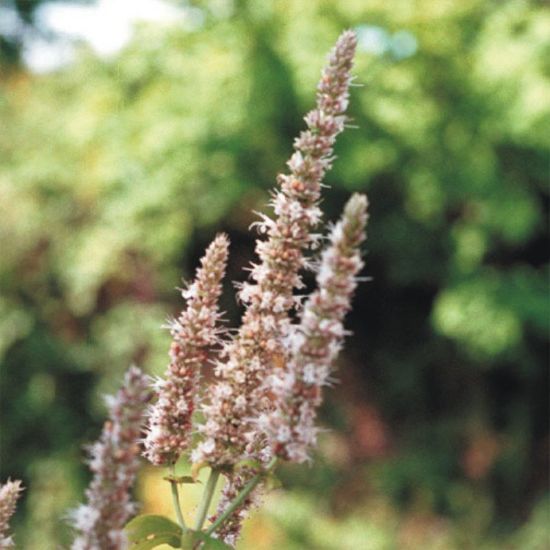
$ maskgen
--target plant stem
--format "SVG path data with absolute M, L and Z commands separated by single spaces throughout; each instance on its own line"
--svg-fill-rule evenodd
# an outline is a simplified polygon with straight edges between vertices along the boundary
M 178 489 L 178 483 L 174 480 L 170 481 L 171 485 L 171 489 L 173 504 L 177 518 L 179 524 L 184 531 L 188 529 L 187 528 L 183 516 L 180 505 Z M 175 464 L 172 464 L 170 470 L 173 478 L 175 478 Z
M 264 470 L 258 473 L 247 483 L 243 489 L 216 520 L 210 525 L 206 531 L 206 535 L 210 535 L 219 527 L 224 523 L 243 502 L 265 476 L 270 471 L 271 471 L 276 464 L 277 458 L 273 457 Z
M 195 530 L 200 531 L 202 527 L 209 509 L 210 504 L 212 500 L 215 488 L 220 474 L 219 470 L 212 468 L 204 491 L 202 497 L 200 505 L 197 513 L 197 517 L 195 525 Z

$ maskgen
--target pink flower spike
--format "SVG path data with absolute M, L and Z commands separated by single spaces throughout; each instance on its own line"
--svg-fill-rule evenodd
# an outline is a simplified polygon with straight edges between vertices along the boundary
M 239 296 L 246 306 L 241 326 L 236 336 L 225 344 L 222 355 L 215 368 L 216 381 L 209 392 L 210 400 L 201 407 L 206 422 L 198 428 L 204 437 L 192 453 L 192 462 L 207 463 L 212 466 L 233 465 L 243 457 L 258 456 L 264 444 L 263 433 L 258 430 L 257 417 L 273 407 L 271 396 L 265 385 L 265 380 L 281 361 L 286 363 L 287 353 L 284 343 L 290 324 L 289 313 L 297 303 L 292 291 L 303 286 L 299 272 L 308 264 L 303 251 L 315 247 L 317 239 L 312 231 L 320 219 L 319 202 L 323 176 L 331 165 L 335 138 L 344 128 L 345 117 L 344 112 L 348 102 L 350 77 L 356 43 L 355 34 L 349 30 L 341 35 L 332 51 L 317 88 L 317 107 L 305 117 L 308 128 L 301 132 L 294 145 L 295 150 L 288 162 L 290 174 L 278 176 L 279 189 L 273 194 L 272 205 L 276 215 L 273 219 L 263 216 L 257 225 L 265 238 L 257 240 L 256 249 L 260 262 L 251 269 L 251 281 L 243 286 Z
M 0 549 L 8 549 L 15 548 L 15 545 L 12 536 L 9 535 L 9 522 L 14 513 L 16 508 L 16 504 L 22 490 L 21 481 L 17 480 L 13 481 L 9 480 L 4 484 L 0 485 Z
M 350 308 L 352 295 L 357 284 L 356 276 L 362 267 L 359 247 L 364 239 L 367 220 L 367 196 L 355 194 L 347 203 L 341 219 L 332 229 L 329 244 L 322 254 L 317 276 L 318 288 L 305 303 L 299 324 L 289 339 L 289 346 L 292 350 L 292 358 L 280 372 L 274 372 L 267 382 L 275 397 L 276 407 L 262 416 L 259 422 L 267 434 L 274 454 L 284 459 L 300 463 L 308 460 L 310 451 L 316 441 L 317 430 L 314 424 L 318 408 L 322 401 L 322 387 L 328 384 L 333 363 L 341 347 L 345 333 L 343 325 L 344 316 Z
M 123 530 L 125 524 L 135 512 L 136 506 L 131 500 L 130 491 L 134 483 L 139 464 L 139 440 L 145 406 L 151 395 L 149 378 L 136 367 L 131 367 L 126 373 L 123 385 L 116 395 L 107 397 L 109 419 L 105 423 L 99 440 L 90 446 L 90 458 L 88 462 L 93 478 L 86 492 L 86 504 L 81 505 L 70 513 L 70 518 L 75 529 L 78 533 L 71 547 L 72 550 L 126 550 L 127 543 Z
M 220 316 L 218 309 L 218 300 L 222 290 L 222 280 L 226 267 L 229 242 L 226 235 L 220 234 L 214 239 L 205 252 L 193 283 L 182 291 L 182 295 L 187 301 L 187 307 L 178 318 L 171 323 L 170 330 L 173 339 L 170 350 L 170 362 L 164 379 L 156 383 L 157 400 L 148 411 L 147 433 L 144 441 L 145 449 L 144 455 L 153 465 L 173 464 L 188 448 L 192 431 L 192 417 L 198 403 L 199 391 L 200 371 L 207 359 L 208 350 L 218 344 L 221 330 L 217 326 Z

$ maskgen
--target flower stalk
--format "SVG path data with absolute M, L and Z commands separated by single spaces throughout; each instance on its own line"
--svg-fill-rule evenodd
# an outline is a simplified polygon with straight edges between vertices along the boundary
M 257 241 L 256 249 L 260 262 L 251 268 L 251 281 L 243 284 L 239 296 L 246 308 L 240 328 L 236 336 L 225 344 L 215 370 L 216 382 L 210 389 L 210 400 L 201 407 L 206 421 L 199 428 L 205 437 L 193 452 L 191 460 L 195 463 L 206 462 L 213 467 L 230 466 L 244 458 L 252 457 L 269 461 L 269 454 L 262 453 L 263 437 L 253 419 L 273 405 L 264 384 L 265 379 L 279 361 L 288 359 L 284 341 L 290 325 L 289 313 L 298 303 L 292 291 L 303 286 L 299 271 L 308 264 L 303 251 L 316 245 L 317 237 L 311 232 L 320 221 L 321 213 L 318 205 L 323 177 L 332 164 L 333 145 L 338 134 L 343 131 L 346 118 L 344 114 L 348 104 L 350 77 L 356 43 L 355 33 L 347 31 L 341 35 L 332 51 L 317 88 L 317 106 L 305 118 L 308 129 L 303 131 L 294 143 L 294 152 L 287 164 L 290 174 L 278 176 L 279 189 L 275 191 L 272 205 L 275 215 L 274 219 L 265 216 L 257 223 L 260 233 L 265 235 L 266 239 Z
M 216 380 L 209 390 L 209 399 L 203 402 L 201 408 L 205 421 L 199 427 L 202 438 L 190 456 L 194 464 L 208 463 L 213 469 L 230 468 L 241 460 L 254 459 L 265 466 L 272 463 L 273 454 L 290 460 L 291 453 L 282 451 L 273 440 L 273 429 L 278 430 L 275 440 L 302 428 L 314 434 L 313 421 L 318 403 L 315 399 L 301 425 L 287 409 L 292 408 L 295 374 L 289 369 L 302 367 L 295 358 L 296 346 L 288 346 L 297 330 L 291 323 L 291 313 L 299 307 L 300 300 L 294 296 L 294 290 L 303 287 L 300 271 L 311 264 L 304 252 L 317 246 L 320 237 L 312 232 L 322 218 L 319 204 L 323 177 L 333 162 L 333 147 L 337 136 L 344 129 L 356 40 L 354 32 L 346 31 L 339 38 L 328 59 L 317 88 L 317 105 L 305 118 L 307 127 L 294 142 L 294 152 L 288 162 L 289 174 L 278 175 L 279 188 L 274 193 L 271 205 L 275 215 L 273 219 L 262 214 L 256 224 L 263 239 L 258 239 L 256 247 L 259 263 L 252 265 L 250 281 L 241 285 L 239 296 L 245 307 L 241 326 L 236 335 L 224 344 L 214 371 Z M 214 525 L 223 525 L 218 534 L 226 543 L 233 545 L 239 533 L 242 521 L 255 501 L 252 494 L 261 479 L 255 468 L 227 474 Z M 295 437 L 298 447 L 292 458 L 301 462 L 315 438 L 305 433 Z M 289 425 L 279 426 L 273 420 L 285 419 Z M 327 332 L 320 339 L 331 340 Z M 281 369 L 287 378 L 280 381 Z M 279 384 L 277 388 L 265 380 Z
M 300 463 L 308 460 L 310 450 L 316 441 L 317 430 L 314 425 L 317 409 L 322 401 L 322 390 L 328 383 L 334 361 L 341 348 L 345 333 L 343 322 L 345 315 L 351 306 L 351 299 L 357 283 L 356 277 L 363 265 L 360 253 L 360 246 L 364 239 L 367 220 L 367 199 L 365 195 L 354 194 L 346 205 L 341 219 L 331 230 L 328 245 L 322 253 L 316 279 L 319 287 L 306 301 L 300 317 L 300 322 L 290 336 L 289 343 L 293 358 L 278 372 L 271 376 L 268 383 L 274 393 L 276 406 L 262 417 L 261 422 L 265 429 L 274 454 L 286 460 Z
M 225 523 L 231 516 L 242 504 L 250 494 L 266 476 L 268 474 L 273 470 L 277 463 L 277 458 L 273 457 L 267 465 L 262 471 L 255 474 L 235 498 L 213 522 L 206 531 L 206 535 L 211 535 Z
M 177 520 L 181 528 L 185 531 L 187 528 L 183 515 L 180 502 L 179 495 L 178 482 L 175 475 L 175 465 L 171 465 L 170 469 L 172 475 L 169 481 L 171 485 L 171 492 L 173 505 L 175 512 Z
M 126 373 L 122 387 L 115 396 L 108 396 L 106 400 L 109 411 L 109 420 L 105 423 L 99 440 L 90 447 L 89 466 L 94 475 L 86 493 L 87 503 L 81 505 L 69 515 L 78 534 L 71 546 L 71 550 L 124 550 L 127 545 L 126 536 L 123 530 L 124 525 L 136 511 L 136 505 L 131 501 L 130 491 L 134 483 L 138 468 L 140 451 L 138 443 L 142 425 L 144 408 L 150 398 L 149 379 L 137 367 L 131 367 Z
M 214 493 L 220 473 L 219 469 L 211 469 L 207 483 L 197 512 L 197 517 L 194 530 L 199 531 L 201 530 L 207 515 Z
M 219 343 L 221 330 L 217 325 L 220 318 L 218 307 L 218 300 L 222 290 L 222 281 L 226 266 L 229 242 L 226 235 L 220 233 L 207 249 L 201 261 L 201 265 L 192 284 L 182 291 L 182 295 L 187 301 L 187 306 L 177 319 L 171 322 L 169 327 L 173 339 L 170 350 L 170 361 L 165 378 L 156 382 L 156 402 L 149 408 L 148 415 L 147 434 L 144 441 L 145 450 L 144 455 L 153 465 L 174 464 L 177 460 L 189 447 L 193 424 L 193 414 L 198 404 L 200 376 L 201 371 L 208 357 L 208 351 Z

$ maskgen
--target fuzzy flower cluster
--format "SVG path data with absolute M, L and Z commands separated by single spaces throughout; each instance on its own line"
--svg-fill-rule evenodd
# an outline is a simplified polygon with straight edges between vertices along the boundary
M 216 327 L 220 316 L 217 303 L 222 290 L 222 280 L 226 267 L 229 241 L 224 234 L 219 234 L 207 249 L 193 283 L 182 291 L 182 295 L 187 301 L 187 307 L 169 327 L 173 339 L 170 350 L 170 360 L 165 379 L 156 382 L 157 399 L 148 412 L 147 432 L 144 442 L 145 450 L 144 455 L 155 465 L 174 463 L 188 448 L 192 429 L 192 416 L 196 408 L 199 392 L 200 372 L 208 356 L 208 352 L 219 340 L 220 329 Z
M 131 501 L 130 492 L 138 469 L 140 451 L 138 446 L 143 417 L 143 411 L 150 397 L 149 380 L 137 367 L 131 367 L 126 373 L 123 385 L 116 395 L 107 397 L 109 419 L 104 426 L 99 440 L 90 446 L 89 466 L 94 475 L 86 493 L 87 503 L 80 506 L 71 513 L 71 519 L 74 527 L 78 533 L 72 545 L 72 550 L 123 550 L 128 546 L 123 530 L 124 525 L 135 512 L 135 504 Z
M 257 458 L 264 442 L 254 421 L 260 413 L 272 407 L 270 393 L 265 390 L 264 379 L 279 363 L 288 361 L 283 339 L 290 327 L 289 312 L 297 305 L 293 290 L 303 287 L 299 271 L 308 265 L 303 251 L 315 246 L 318 239 L 312 232 L 322 216 L 318 205 L 323 176 L 331 166 L 334 143 L 337 135 L 343 130 L 346 119 L 344 113 L 348 104 L 350 75 L 356 43 L 354 32 L 346 31 L 340 37 L 330 55 L 317 89 L 317 106 L 305 118 L 308 129 L 302 132 L 293 145 L 295 150 L 288 163 L 290 174 L 277 177 L 280 188 L 274 194 L 272 202 L 275 218 L 264 216 L 257 223 L 259 232 L 267 237 L 257 242 L 256 251 L 260 261 L 251 268 L 251 281 L 243 284 L 238 295 L 246 307 L 241 326 L 236 336 L 225 344 L 215 368 L 216 382 L 209 391 L 210 399 L 201 406 L 205 421 L 198 429 L 204 437 L 192 454 L 192 461 L 216 466 L 233 465 L 243 457 L 253 456 Z
M 315 426 L 316 410 L 322 402 L 322 387 L 328 384 L 333 363 L 340 350 L 345 333 L 343 319 L 351 305 L 351 298 L 356 286 L 356 276 L 363 265 L 360 254 L 359 247 L 364 239 L 367 219 L 367 196 L 355 194 L 348 202 L 341 219 L 331 230 L 328 247 L 323 251 L 316 279 L 318 288 L 307 300 L 301 313 L 300 323 L 290 335 L 291 360 L 283 367 L 269 377 L 267 383 L 274 395 L 276 407 L 262 416 L 259 423 L 266 432 L 274 454 L 286 460 L 302 463 L 308 459 L 310 450 L 316 441 L 317 430 Z
M 14 542 L 12 536 L 9 535 L 9 523 L 10 519 L 15 512 L 16 504 L 22 490 L 21 481 L 17 480 L 13 481 L 9 480 L 0 486 L 0 550 L 15 548 Z

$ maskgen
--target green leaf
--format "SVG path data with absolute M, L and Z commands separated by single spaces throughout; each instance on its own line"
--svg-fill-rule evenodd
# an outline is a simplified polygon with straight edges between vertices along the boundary
M 186 484 L 203 483 L 199 480 L 196 480 L 191 476 L 180 476 L 177 478 L 177 482 L 182 484 Z
M 150 550 L 162 544 L 167 544 L 175 548 L 181 548 L 180 543 L 182 534 L 182 530 L 180 526 L 166 517 L 158 515 L 141 515 L 133 519 L 126 525 L 125 530 L 129 540 L 131 550 Z
M 181 548 L 187 550 L 193 550 L 199 542 L 202 543 L 198 548 L 201 550 L 232 550 L 232 547 L 224 543 L 220 540 L 214 538 L 202 532 L 193 531 L 189 530 L 184 533 L 181 538 Z
M 163 479 L 172 483 L 183 484 L 188 484 L 201 483 L 201 481 L 197 479 L 195 479 L 191 476 L 170 476 L 172 475 L 163 477 Z

